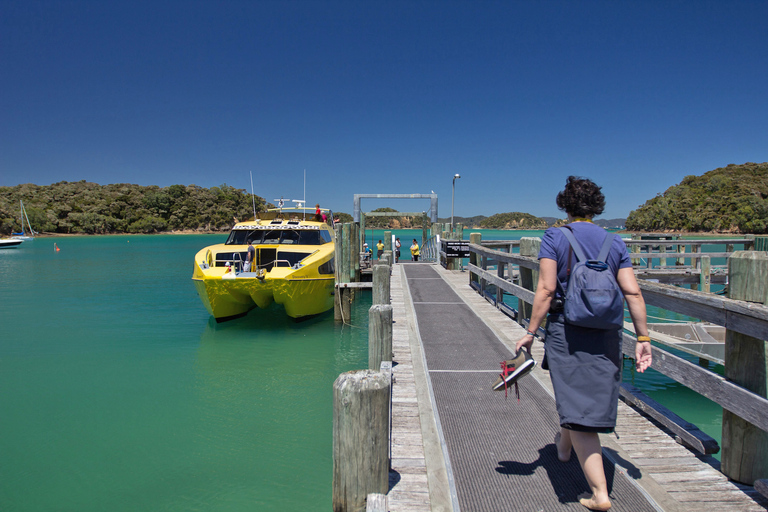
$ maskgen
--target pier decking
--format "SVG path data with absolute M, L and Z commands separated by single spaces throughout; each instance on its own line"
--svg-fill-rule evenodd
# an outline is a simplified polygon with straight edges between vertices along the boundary
M 393 315 L 394 384 L 392 390 L 392 467 L 388 497 L 388 511 L 583 510 L 576 497 L 588 489 L 574 456 L 567 464 L 558 462 L 552 440 L 557 429 L 557 418 L 548 373 L 537 366 L 532 375 L 520 381 L 520 403 L 512 390 L 506 400 L 503 393 L 489 391 L 501 360 L 508 358 L 524 329 L 494 307 L 469 287 L 467 273 L 446 270 L 436 264 L 393 265 L 391 284 Z M 601 435 L 606 472 L 614 510 L 706 511 L 711 510 L 766 511 L 768 502 L 750 487 L 731 483 L 717 469 L 717 459 L 696 454 L 676 443 L 670 435 L 646 417 L 620 402 L 617 435 Z M 534 359 L 541 361 L 544 345 L 534 344 Z

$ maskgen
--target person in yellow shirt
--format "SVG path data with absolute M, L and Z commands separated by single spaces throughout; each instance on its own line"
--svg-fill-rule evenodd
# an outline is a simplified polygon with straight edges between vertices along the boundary
M 412 260 L 414 261 L 418 261 L 419 259 L 420 252 L 419 250 L 419 246 L 416 239 L 413 239 L 413 243 L 410 249 L 412 256 Z
M 382 241 L 383 240 L 379 240 L 376 246 L 377 246 L 377 259 L 381 259 L 382 254 L 383 256 L 384 249 L 384 245 Z

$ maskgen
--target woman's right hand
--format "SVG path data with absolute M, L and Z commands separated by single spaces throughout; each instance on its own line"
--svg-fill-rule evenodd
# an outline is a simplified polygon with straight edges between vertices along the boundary
M 516 344 L 516 354 L 522 348 L 524 348 L 530 353 L 532 345 L 535 337 L 531 334 L 526 333 Z

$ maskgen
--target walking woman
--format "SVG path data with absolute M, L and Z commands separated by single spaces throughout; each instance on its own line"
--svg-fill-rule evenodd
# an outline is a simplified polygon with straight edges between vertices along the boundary
M 544 234 L 539 255 L 539 278 L 530 320 L 530 330 L 517 343 L 517 349 L 525 348 L 530 351 L 536 329 L 547 315 L 545 350 L 561 428 L 555 439 L 558 459 L 566 463 L 574 450 L 591 490 L 591 496 L 580 498 L 580 503 L 591 510 L 605 511 L 611 507 L 598 434 L 613 432 L 616 422 L 621 369 L 621 329 L 605 330 L 586 328 L 565 323 L 562 308 L 562 300 L 568 285 L 568 275 L 576 260 L 571 256 L 570 245 L 565 235 L 558 228 L 550 228 Z M 642 372 L 651 365 L 651 347 L 648 335 L 645 304 L 635 277 L 626 245 L 618 238 L 592 223 L 592 218 L 604 210 L 605 200 L 600 188 L 590 180 L 570 176 L 563 191 L 557 195 L 557 207 L 568 215 L 569 227 L 588 258 L 596 258 L 607 235 L 614 238 L 606 263 L 614 274 L 628 306 L 638 340 L 635 359 L 637 371 Z

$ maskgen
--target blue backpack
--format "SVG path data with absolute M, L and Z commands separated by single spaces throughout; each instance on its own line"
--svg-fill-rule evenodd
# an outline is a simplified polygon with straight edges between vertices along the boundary
M 568 240 L 577 258 L 577 262 L 569 276 L 566 290 L 564 294 L 564 313 L 566 323 L 582 327 L 607 330 L 622 328 L 624 316 L 623 296 L 613 273 L 606 262 L 614 238 L 611 234 L 607 233 L 598 257 L 594 260 L 587 259 L 585 254 L 570 229 L 566 228 L 559 228 Z

